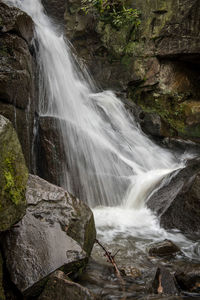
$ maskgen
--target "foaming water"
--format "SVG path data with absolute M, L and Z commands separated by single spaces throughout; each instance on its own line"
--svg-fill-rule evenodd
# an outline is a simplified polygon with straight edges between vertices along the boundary
M 188 258 L 198 261 L 200 260 L 200 241 L 192 241 L 179 232 L 175 231 L 168 232 L 160 227 L 158 219 L 150 210 L 145 207 L 136 210 L 122 207 L 98 207 L 93 210 L 98 233 L 98 237 L 107 247 L 113 254 L 120 248 L 120 252 L 118 255 L 118 261 L 122 264 L 128 264 L 134 259 L 134 263 L 139 265 L 146 258 L 146 254 L 151 244 L 155 242 L 163 241 L 164 239 L 168 239 L 172 241 L 181 248 L 182 253 Z M 94 255 L 96 255 L 95 250 L 94 251 Z
M 50 19 L 46 15 L 40 0 L 3 0 L 7 3 L 16 6 L 29 14 L 33 19 L 35 26 L 35 35 L 37 60 L 40 71 L 39 78 L 40 102 L 40 115 L 59 119 L 58 126 L 60 130 L 60 137 L 63 142 L 66 162 L 63 166 L 61 182 L 69 191 L 87 202 L 91 207 L 104 206 L 93 210 L 94 212 L 97 228 L 103 239 L 109 238 L 113 241 L 118 237 L 122 239 L 132 236 L 138 243 L 140 249 L 145 242 L 139 242 L 139 240 L 158 240 L 169 235 L 159 227 L 158 221 L 145 206 L 145 202 L 148 197 L 166 175 L 175 170 L 184 167 L 184 163 L 174 157 L 170 152 L 159 147 L 150 141 L 144 134 L 134 119 L 125 109 L 123 104 L 112 91 L 99 92 L 94 85 L 91 85 L 92 80 L 84 81 L 84 75 L 77 71 L 75 62 L 71 54 L 71 47 L 62 34 L 56 30 Z M 171 239 L 178 239 L 178 243 L 183 243 L 187 246 L 187 239 L 178 233 L 171 236 Z

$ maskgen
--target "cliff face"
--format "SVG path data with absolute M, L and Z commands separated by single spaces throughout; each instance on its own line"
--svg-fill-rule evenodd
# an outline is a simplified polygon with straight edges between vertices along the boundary
M 35 94 L 34 72 L 35 72 L 34 60 L 31 54 L 31 42 L 33 35 L 33 24 L 31 18 L 21 11 L 15 8 L 11 8 L 0 1 L 0 39 L 1 37 L 0 51 L 0 113 L 10 120 L 13 124 L 18 134 L 22 147 L 25 156 L 26 162 L 29 167 L 31 166 L 31 147 L 33 136 L 34 113 L 36 104 L 34 93 Z
M 140 0 L 128 1 L 129 5 L 140 10 L 141 14 L 141 24 L 137 30 L 132 25 L 124 26 L 120 30 L 99 20 L 98 15 L 92 14 L 85 15 L 81 8 L 81 1 L 61 0 L 59 15 L 54 6 L 54 0 L 48 2 L 43 0 L 48 12 L 58 19 L 62 15 L 66 30 L 66 34 L 74 46 L 79 56 L 86 64 L 89 70 L 101 87 L 106 88 L 112 88 L 116 90 L 125 92 L 131 100 L 140 105 L 145 112 L 157 113 L 167 129 L 158 134 L 162 136 L 181 136 L 198 140 L 200 136 L 200 124 L 199 120 L 200 110 L 200 103 L 199 72 L 198 68 L 200 61 L 200 4 L 198 0 L 171 0 L 167 1 L 159 0 Z

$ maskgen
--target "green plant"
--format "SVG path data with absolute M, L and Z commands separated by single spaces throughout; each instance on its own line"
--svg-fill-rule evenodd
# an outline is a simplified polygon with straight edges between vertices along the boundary
M 114 27 L 119 28 L 123 26 L 124 25 L 131 24 L 137 27 L 140 25 L 139 11 L 136 9 L 130 8 L 126 8 L 125 4 L 125 0 L 124 1 L 120 0 L 82 0 L 82 9 L 87 15 L 87 13 L 95 10 L 98 14 L 101 21 L 108 23 L 111 23 Z

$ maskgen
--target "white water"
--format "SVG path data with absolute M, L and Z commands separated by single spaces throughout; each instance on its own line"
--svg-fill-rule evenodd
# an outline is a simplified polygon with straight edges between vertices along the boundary
M 95 92 L 95 87 L 84 81 L 83 76 L 77 73 L 71 53 L 70 46 L 61 33 L 56 31 L 50 20 L 44 13 L 40 0 L 7 0 L 7 2 L 20 8 L 31 16 L 35 24 L 35 35 L 38 63 L 40 67 L 40 115 L 57 117 L 62 121 L 58 124 L 61 134 L 61 138 L 64 142 L 64 149 L 67 159 L 66 164 L 63 168 L 63 185 L 71 192 L 88 202 L 91 207 L 97 207 L 94 211 L 96 223 L 100 233 L 103 234 L 103 227 L 110 228 L 113 236 L 116 231 L 121 233 L 132 232 L 133 236 L 140 235 L 147 236 L 162 236 L 164 231 L 160 229 L 158 223 L 149 211 L 145 207 L 145 200 L 165 175 L 183 166 L 170 152 L 162 149 L 150 141 L 142 132 L 132 117 L 125 109 L 122 103 L 112 91 Z M 108 229 L 105 235 L 109 235 Z

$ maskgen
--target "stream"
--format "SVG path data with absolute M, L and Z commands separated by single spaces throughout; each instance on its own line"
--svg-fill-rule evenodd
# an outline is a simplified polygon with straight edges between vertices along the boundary
M 61 33 L 46 14 L 40 0 L 6 0 L 5 2 L 18 7 L 29 14 L 33 19 L 35 26 L 35 38 L 33 42 L 39 67 L 40 117 L 49 116 L 61 120 L 58 124 L 67 162 L 63 166 L 62 175 L 63 187 L 86 202 L 93 210 L 99 240 L 114 254 L 119 250 L 116 256 L 116 261 L 120 268 L 125 270 L 129 273 L 139 270 L 141 274 L 138 285 L 141 289 L 136 292 L 136 286 L 125 299 L 138 299 L 138 292 L 142 298 L 145 293 L 143 288 L 146 284 L 154 266 L 159 261 L 148 256 L 148 250 L 151 244 L 168 238 L 180 247 L 182 252 L 173 261 L 173 265 L 180 264 L 184 261 L 188 262 L 193 261 L 198 262 L 200 255 L 200 243 L 189 239 L 177 231 L 168 232 L 159 227 L 159 221 L 146 206 L 146 202 L 149 196 L 159 185 L 162 179 L 173 171 L 184 167 L 187 159 L 191 158 L 190 154 L 184 155 L 177 158 L 173 153 L 154 144 L 142 131 L 132 115 L 126 110 L 122 102 L 113 91 L 106 91 L 98 90 L 89 75 L 80 71 L 81 67 L 77 67 L 78 63 L 75 59 L 72 47 L 62 32 Z M 112 292 L 112 288 L 109 284 L 115 280 L 107 276 L 104 281 L 105 286 L 108 285 L 109 292 L 106 291 L 102 299 L 121 299 L 124 292 L 115 289 L 117 294 Z M 96 244 L 91 255 L 98 263 L 105 263 L 105 258 L 100 247 Z M 160 264 L 170 264 L 164 260 L 159 260 Z

